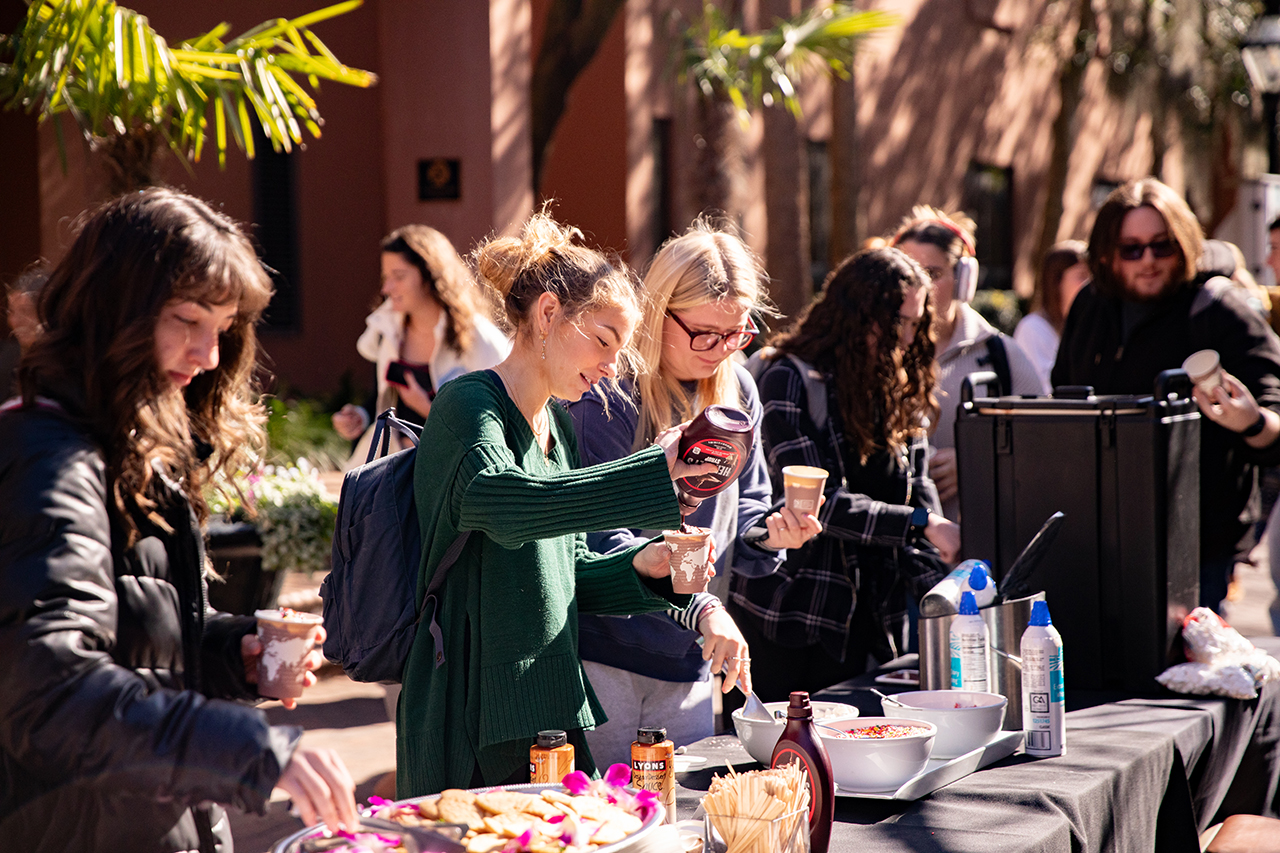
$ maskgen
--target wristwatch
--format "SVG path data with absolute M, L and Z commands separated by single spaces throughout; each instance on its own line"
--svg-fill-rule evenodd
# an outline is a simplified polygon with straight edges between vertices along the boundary
M 1266 421 L 1263 409 L 1260 408 L 1257 419 L 1253 424 L 1241 431 L 1241 435 L 1246 438 L 1251 438 L 1257 436 L 1265 429 Z
M 912 536 L 917 539 L 923 536 L 928 523 L 930 513 L 928 509 L 924 507 L 915 507 L 912 513 L 910 523 L 910 528 Z

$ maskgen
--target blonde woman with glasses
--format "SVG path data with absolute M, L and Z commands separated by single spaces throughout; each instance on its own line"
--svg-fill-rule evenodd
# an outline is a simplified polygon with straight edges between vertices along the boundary
M 686 233 L 665 243 L 653 261 L 644 280 L 645 312 L 638 334 L 639 366 L 636 377 L 620 382 L 617 390 L 598 387 L 570 405 L 585 464 L 619 459 L 645 446 L 667 428 L 697 416 L 707 405 L 726 405 L 747 411 L 758 428 L 761 410 L 754 382 L 732 356 L 747 346 L 758 330 L 751 315 L 769 311 L 762 268 L 739 238 L 699 221 Z M 663 725 L 677 746 L 714 734 L 711 674 L 723 672 L 725 693 L 738 683 L 750 690 L 749 649 L 717 596 L 702 592 L 686 610 L 630 617 L 582 616 L 579 621 L 580 653 L 593 687 L 610 720 L 585 735 L 598 762 L 628 761 L 629 747 L 639 726 Z M 772 511 L 772 487 L 758 437 L 736 482 L 703 503 L 685 520 L 713 531 L 717 571 L 724 581 L 730 572 L 756 576 L 773 573 L 786 557 L 785 549 L 798 547 L 821 530 L 815 516 Z M 612 552 L 647 541 L 657 531 L 635 528 L 589 534 L 588 543 L 595 551 Z

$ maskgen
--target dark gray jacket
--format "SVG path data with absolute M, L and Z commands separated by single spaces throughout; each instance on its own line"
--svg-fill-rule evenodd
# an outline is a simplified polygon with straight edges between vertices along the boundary
M 209 612 L 203 579 L 204 549 L 191 506 L 171 484 L 161 484 L 159 509 L 168 531 L 136 511 L 139 539 L 127 548 L 120 518 L 108 496 L 104 456 L 90 435 L 55 404 L 0 411 L 0 840 L 5 850 L 156 853 L 229 850 L 229 826 L 217 801 L 260 812 L 301 734 L 298 729 L 270 727 L 262 712 L 230 699 L 256 699 L 244 677 L 239 639 L 254 628 L 253 619 Z

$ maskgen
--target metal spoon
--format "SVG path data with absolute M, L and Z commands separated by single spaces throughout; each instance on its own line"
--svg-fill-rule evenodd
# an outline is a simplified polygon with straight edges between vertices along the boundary
M 913 706 L 909 706 L 901 702 L 895 698 L 880 691 L 874 687 L 868 687 L 866 689 L 885 700 L 896 706 L 904 708 L 910 708 Z

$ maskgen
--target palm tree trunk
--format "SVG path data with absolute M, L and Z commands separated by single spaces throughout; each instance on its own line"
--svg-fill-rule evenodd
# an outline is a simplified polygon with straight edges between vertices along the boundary
M 831 197 L 832 229 L 828 261 L 831 269 L 859 248 L 862 228 L 859 218 L 859 203 L 862 181 L 861 161 L 858 149 L 856 116 L 857 104 L 855 80 L 851 77 L 846 80 L 833 80 L 831 101 L 832 113 L 832 128 L 828 151 L 831 174 Z
M 811 272 L 807 141 L 793 115 L 780 105 L 764 109 L 763 155 L 765 170 L 765 198 L 767 221 L 767 267 L 771 278 L 770 293 L 780 311 L 788 317 L 794 317 L 813 297 L 813 285 Z
M 163 145 L 158 133 L 148 128 L 134 127 L 127 134 L 93 138 L 90 145 L 106 178 L 107 190 L 112 197 L 154 185 L 156 159 Z

